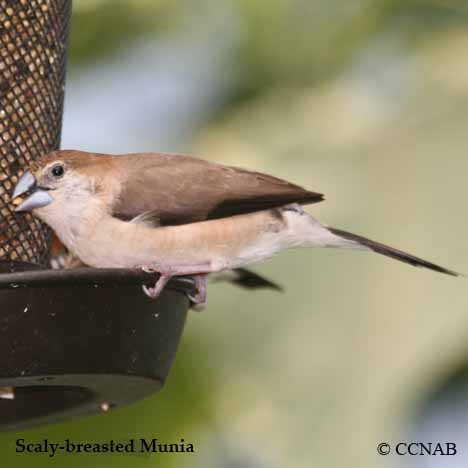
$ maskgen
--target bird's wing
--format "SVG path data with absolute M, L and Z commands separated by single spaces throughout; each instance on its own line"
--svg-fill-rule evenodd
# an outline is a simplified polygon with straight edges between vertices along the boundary
M 114 215 L 127 219 L 133 218 L 144 212 L 153 212 L 163 224 L 180 224 L 241 214 L 282 206 L 291 203 L 309 204 L 323 200 L 323 195 L 309 191 L 281 179 L 264 174 L 233 167 L 225 166 L 187 156 L 156 153 L 139 153 L 119 157 L 119 167 L 125 171 L 125 183 L 118 199 L 113 208 Z

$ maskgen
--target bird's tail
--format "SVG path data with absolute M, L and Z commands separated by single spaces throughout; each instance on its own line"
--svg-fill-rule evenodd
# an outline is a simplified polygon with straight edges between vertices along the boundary
M 460 273 L 448 269 L 400 250 L 394 248 L 358 235 L 350 233 L 346 231 L 326 226 L 324 226 L 329 232 L 338 238 L 336 244 L 332 246 L 348 248 L 352 248 L 354 243 L 358 249 L 370 250 L 385 256 L 398 260 L 416 267 L 422 267 L 441 273 L 453 276 L 461 276 Z
M 289 237 L 290 247 L 322 247 L 343 248 L 357 250 L 373 251 L 377 253 L 417 267 L 423 267 L 441 273 L 453 276 L 465 276 L 456 272 L 410 254 L 364 237 L 339 229 L 330 227 L 323 224 L 315 218 L 303 210 L 302 206 L 294 205 L 289 205 L 283 208 L 282 215 L 287 220 Z

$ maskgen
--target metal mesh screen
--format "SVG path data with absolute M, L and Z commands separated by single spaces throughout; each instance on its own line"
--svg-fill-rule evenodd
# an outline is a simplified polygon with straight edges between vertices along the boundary
M 71 0 L 0 0 L 0 261 L 20 261 L 31 262 L 48 267 L 50 235 L 49 229 L 29 214 L 16 214 L 10 200 L 13 188 L 19 177 L 25 170 L 29 162 L 54 149 L 59 148 L 63 107 L 66 54 L 71 11 Z

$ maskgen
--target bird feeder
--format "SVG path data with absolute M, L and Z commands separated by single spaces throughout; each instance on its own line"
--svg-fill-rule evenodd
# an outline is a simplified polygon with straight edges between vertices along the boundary
M 154 275 L 134 270 L 113 270 L 84 268 L 67 270 L 50 270 L 51 230 L 31 215 L 15 213 L 10 197 L 16 183 L 30 162 L 59 147 L 63 106 L 67 46 L 71 12 L 71 0 L 0 0 L 0 430 L 11 430 L 64 420 L 98 412 L 135 401 L 159 390 L 167 377 L 180 339 L 189 305 L 186 293 L 192 289 L 192 282 L 182 279 L 172 282 L 156 302 L 148 298 L 141 291 L 141 285 L 155 283 Z

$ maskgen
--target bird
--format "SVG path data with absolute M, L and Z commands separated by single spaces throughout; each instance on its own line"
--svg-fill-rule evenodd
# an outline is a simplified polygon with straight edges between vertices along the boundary
M 191 156 L 166 153 L 133 153 L 121 155 L 100 154 L 75 150 L 58 150 L 45 155 L 32 163 L 16 184 L 12 196 L 13 200 L 29 192 L 29 196 L 16 207 L 16 212 L 29 211 L 50 226 L 69 251 L 88 266 L 99 268 L 140 268 L 146 271 L 160 273 L 154 287 L 142 286 L 149 297 L 157 298 L 171 278 L 177 276 L 194 276 L 196 283 L 196 292 L 190 299 L 196 304 L 204 304 L 206 300 L 206 276 L 263 261 L 286 249 L 301 247 L 326 247 L 370 251 L 416 266 L 453 276 L 459 273 L 400 250 L 352 233 L 325 225 L 304 210 L 304 206 L 324 201 L 323 194 L 311 191 L 279 178 L 262 173 L 215 163 Z

